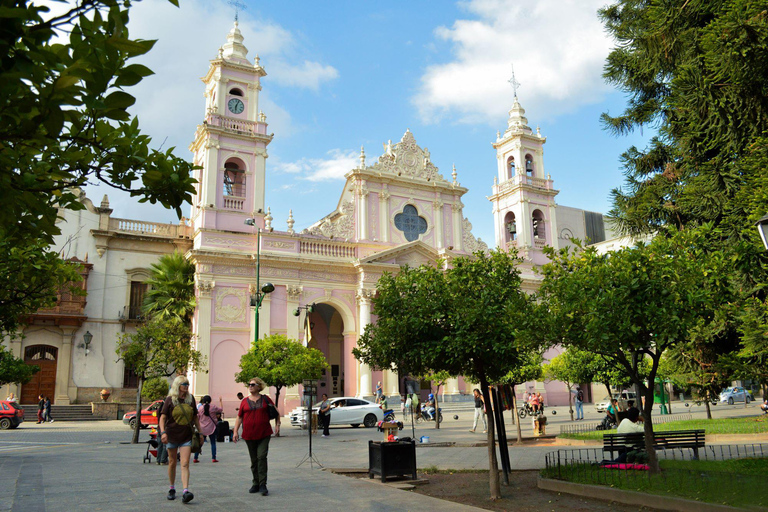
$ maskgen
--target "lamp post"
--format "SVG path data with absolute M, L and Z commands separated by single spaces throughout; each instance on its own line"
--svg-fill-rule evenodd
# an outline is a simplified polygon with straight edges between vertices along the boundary
M 259 310 L 266 295 L 274 291 L 275 287 L 272 283 L 265 283 L 262 287 L 260 284 L 260 234 L 261 228 L 257 228 L 257 249 L 256 254 L 257 258 L 256 287 L 256 292 L 251 295 L 250 301 L 250 305 L 255 308 L 255 323 L 254 344 L 258 343 L 259 333 Z M 247 225 L 254 226 L 257 220 L 248 217 L 243 223 Z

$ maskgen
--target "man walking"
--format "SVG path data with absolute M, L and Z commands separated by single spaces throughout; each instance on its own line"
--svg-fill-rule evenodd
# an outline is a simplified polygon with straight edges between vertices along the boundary
M 580 387 L 577 386 L 575 394 L 576 420 L 584 420 L 583 412 L 583 408 L 584 394 Z

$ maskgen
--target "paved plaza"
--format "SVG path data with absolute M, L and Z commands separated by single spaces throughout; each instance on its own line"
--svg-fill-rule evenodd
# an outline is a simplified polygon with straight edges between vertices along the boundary
M 22 424 L 18 429 L 0 432 L 0 511 L 26 512 L 84 510 L 137 510 L 137 505 L 159 510 L 183 507 L 180 501 L 168 502 L 165 498 L 167 487 L 167 467 L 141 463 L 147 444 L 130 445 L 131 431 L 119 421 L 59 422 L 41 425 L 30 422 Z M 245 444 L 219 443 L 218 464 L 213 464 L 206 445 L 200 463 L 191 465 L 191 488 L 196 498 L 187 506 L 220 507 L 233 510 L 302 510 L 321 506 L 325 510 L 341 507 L 364 511 L 390 509 L 459 511 L 476 509 L 392 488 L 378 483 L 344 477 L 304 465 L 296 467 L 308 452 L 307 432 L 284 425 L 281 438 L 273 438 L 270 447 L 269 496 L 251 495 L 249 461 Z M 434 466 L 443 469 L 487 469 L 487 447 L 469 445 L 486 440 L 480 432 L 470 434 L 472 411 L 467 405 L 449 405 L 444 410 L 445 422 L 439 431 L 431 424 L 416 426 L 416 437 L 430 436 L 430 444 L 452 442 L 459 444 L 453 447 L 419 446 L 417 450 L 418 468 Z M 369 439 L 378 440 L 384 435 L 375 429 L 332 427 L 330 438 L 313 437 L 314 454 L 327 468 L 367 468 Z M 557 447 L 543 440 L 543 446 L 528 444 L 521 447 L 510 445 L 512 469 L 537 469 L 543 466 L 544 455 Z M 714 407 L 716 417 L 758 414 L 757 406 L 735 406 Z M 557 433 L 561 425 L 569 423 L 566 407 L 558 407 L 556 415 L 550 415 L 549 433 Z M 532 423 L 528 420 L 522 424 L 524 438 L 532 438 Z M 587 422 L 598 422 L 601 415 L 586 407 Z M 412 435 L 409 424 L 400 435 Z M 694 409 L 696 417 L 703 416 L 703 408 Z M 515 427 L 508 425 L 509 435 L 515 436 Z M 148 440 L 148 431 L 142 431 L 141 440 Z

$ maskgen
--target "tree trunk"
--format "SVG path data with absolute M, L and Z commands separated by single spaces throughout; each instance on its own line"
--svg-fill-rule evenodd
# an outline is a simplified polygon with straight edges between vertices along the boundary
M 495 438 L 494 419 L 492 411 L 492 402 L 490 396 L 488 385 L 484 376 L 480 378 L 481 390 L 483 395 L 485 406 L 486 421 L 488 426 L 487 432 L 489 467 L 490 500 L 494 501 L 501 498 L 500 489 L 500 481 L 499 476 L 498 463 L 496 455 Z
M 710 406 L 709 398 L 708 395 L 705 399 L 705 404 L 707 415 L 707 419 L 710 420 L 712 419 L 711 409 Z
M 658 458 L 653 445 L 653 426 L 651 417 L 653 405 L 653 386 L 650 384 L 645 393 L 645 402 L 643 406 L 644 427 L 645 445 L 649 460 L 648 461 L 649 468 L 651 473 L 660 473 Z
M 568 389 L 569 404 L 569 408 L 570 420 L 574 422 L 574 412 L 572 404 L 572 401 L 573 397 L 571 392 L 572 390 L 572 385 L 567 383 Z
M 278 411 L 279 413 L 279 399 L 280 393 L 282 386 L 275 386 L 276 393 L 275 396 L 275 407 Z M 280 437 L 280 418 L 279 418 L 275 420 L 275 437 Z
M 523 442 L 522 437 L 521 426 L 518 409 L 517 405 L 516 396 L 513 392 L 513 417 L 516 421 L 517 431 L 517 444 L 522 444 Z
M 144 378 L 141 376 L 139 376 L 138 381 L 138 386 L 136 404 L 136 422 L 131 443 L 136 445 L 139 441 L 139 436 L 142 422 L 141 413 L 142 409 L 141 402 L 141 396 L 143 385 Z M 158 420 L 159 422 L 159 415 Z
M 440 385 L 439 382 L 436 386 L 436 391 L 434 395 L 435 405 L 435 428 L 438 429 L 440 428 L 440 416 L 439 411 L 438 398 Z

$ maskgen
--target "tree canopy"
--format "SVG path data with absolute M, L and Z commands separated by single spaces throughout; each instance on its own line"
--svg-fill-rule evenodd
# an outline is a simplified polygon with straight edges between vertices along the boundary
M 41 370 L 38 366 L 26 364 L 23 359 L 15 357 L 6 347 L 0 344 L 0 386 L 13 383 L 24 384 L 28 383 L 32 378 L 34 374 Z
M 151 265 L 151 274 L 146 283 L 149 287 L 142 306 L 142 311 L 149 316 L 177 322 L 190 326 L 196 305 L 194 277 L 195 271 L 195 265 L 179 252 L 163 255 L 158 262 Z
M 516 255 L 500 251 L 492 251 L 488 254 L 478 252 L 471 258 L 452 259 L 450 269 L 440 266 L 402 267 L 396 275 L 386 274 L 377 283 L 377 294 L 373 300 L 373 313 L 378 316 L 377 322 L 368 326 L 353 352 L 356 358 L 376 369 L 395 367 L 402 374 L 422 375 L 432 372 L 445 371 L 452 375 L 463 375 L 480 383 L 486 405 L 491 403 L 488 384 L 502 381 L 509 372 L 528 361 L 527 354 L 539 346 L 532 323 L 533 300 L 521 288 L 521 279 Z M 487 407 L 491 499 L 500 496 L 496 456 L 493 447 L 493 424 L 492 409 Z

